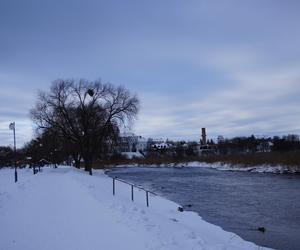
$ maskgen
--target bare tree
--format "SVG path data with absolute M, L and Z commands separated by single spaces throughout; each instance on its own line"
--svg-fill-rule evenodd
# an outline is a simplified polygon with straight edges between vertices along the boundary
M 139 101 L 137 97 L 133 95 L 125 88 L 121 86 L 117 87 L 108 83 L 102 83 L 100 80 L 91 82 L 84 80 L 74 81 L 76 80 L 62 80 L 60 79 L 53 82 L 49 92 L 39 92 L 38 99 L 35 108 L 31 110 L 31 117 L 40 129 L 49 128 L 53 128 L 58 131 L 67 140 L 78 147 L 85 164 L 85 170 L 92 174 L 92 164 L 97 152 L 102 151 L 101 147 L 117 133 L 121 125 L 131 120 L 137 115 L 139 107 Z

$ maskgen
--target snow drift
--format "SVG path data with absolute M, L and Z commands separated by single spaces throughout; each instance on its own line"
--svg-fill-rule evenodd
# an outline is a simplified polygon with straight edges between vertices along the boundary
M 174 250 L 191 249 L 231 249 L 258 249 L 259 247 L 252 243 L 245 241 L 235 234 L 223 230 L 219 227 L 206 222 L 194 212 L 179 212 L 177 204 L 159 197 L 150 195 L 150 207 L 146 207 L 145 200 L 145 192 L 134 189 L 134 202 L 131 202 L 130 187 L 117 181 L 116 188 L 116 195 L 112 196 L 112 179 L 106 176 L 101 170 L 94 171 L 94 175 L 90 176 L 84 172 L 70 167 L 59 167 L 58 169 L 44 168 L 42 173 L 32 175 L 31 169 L 23 169 L 19 171 L 19 182 L 15 184 L 13 180 L 13 169 L 0 169 L 0 250 L 15 250 L 24 249 L 37 250 L 96 249 L 114 250 L 121 249 L 135 250 L 150 249 L 170 249 Z

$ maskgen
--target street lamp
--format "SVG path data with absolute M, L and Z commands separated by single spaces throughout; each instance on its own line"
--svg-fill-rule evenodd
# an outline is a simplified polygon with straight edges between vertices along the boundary
M 14 144 L 14 157 L 15 173 L 15 182 L 19 181 L 18 180 L 17 171 L 16 156 L 16 144 L 15 129 L 15 122 L 12 122 L 11 124 L 10 122 L 9 129 L 13 130 Z

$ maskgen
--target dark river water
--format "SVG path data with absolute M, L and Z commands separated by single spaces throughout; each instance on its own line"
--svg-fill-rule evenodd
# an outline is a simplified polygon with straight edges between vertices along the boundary
M 209 222 L 220 226 L 227 231 L 234 232 L 246 240 L 254 242 L 259 245 L 283 250 L 296 250 L 300 249 L 300 175 L 285 175 L 258 173 L 223 171 L 207 168 L 145 168 L 138 167 L 134 168 L 117 168 L 107 174 L 139 185 L 181 205 L 186 206 L 185 209 L 197 212 L 203 219 Z M 266 231 L 263 233 L 257 230 L 258 227 L 265 227 Z M 185 205 L 192 205 L 190 208 Z

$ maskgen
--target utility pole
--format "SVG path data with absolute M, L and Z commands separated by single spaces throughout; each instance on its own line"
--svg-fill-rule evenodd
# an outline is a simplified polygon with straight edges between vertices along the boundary
M 15 182 L 17 182 L 18 181 L 17 170 L 16 154 L 16 143 L 15 128 L 15 122 L 11 123 L 10 122 L 9 129 L 13 130 L 14 142 L 14 157 L 15 173 Z

